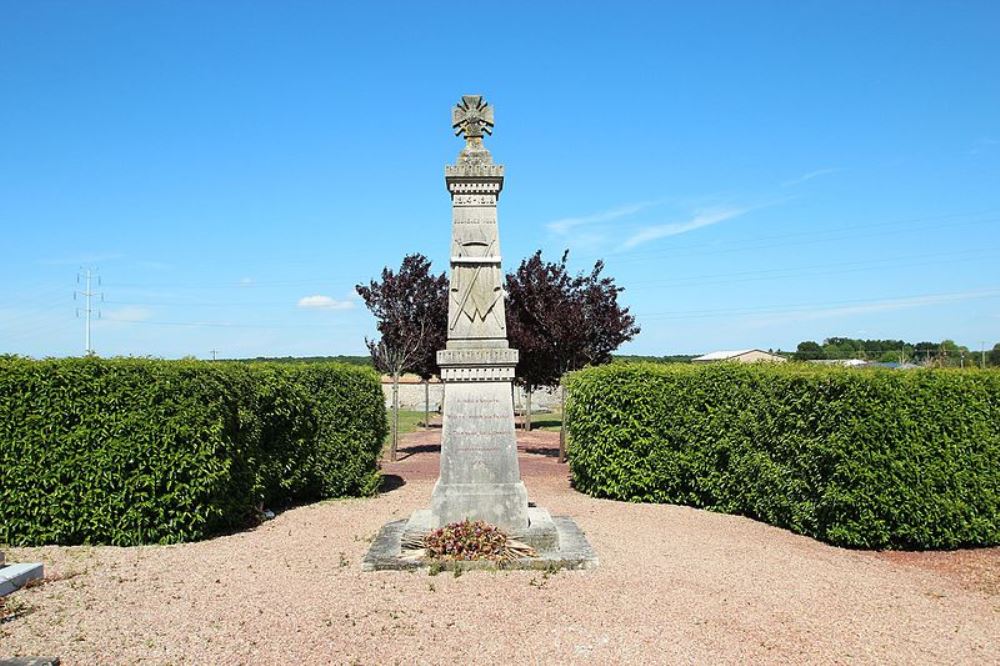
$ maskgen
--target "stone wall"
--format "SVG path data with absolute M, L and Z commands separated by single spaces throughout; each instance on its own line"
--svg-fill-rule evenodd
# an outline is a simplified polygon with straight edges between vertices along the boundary
M 400 382 L 399 389 L 400 409 L 414 411 L 423 411 L 425 396 L 424 383 Z M 543 388 L 533 392 L 532 399 L 532 411 L 546 411 L 559 408 L 559 389 Z M 433 412 L 438 410 L 443 400 L 443 383 L 432 381 L 429 385 L 429 396 L 430 408 Z M 520 386 L 514 386 L 514 402 L 515 410 L 519 412 L 523 411 L 525 400 L 524 391 Z M 387 408 L 391 407 L 392 391 L 392 381 L 383 381 L 382 386 Z

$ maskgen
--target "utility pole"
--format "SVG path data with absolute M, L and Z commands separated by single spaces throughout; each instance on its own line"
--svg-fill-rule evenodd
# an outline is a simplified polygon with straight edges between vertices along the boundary
M 212 360 L 215 361 L 217 360 L 217 351 L 219 350 L 213 349 L 209 351 L 210 352 L 212 356 Z
M 985 341 L 981 341 L 981 369 L 985 369 Z
M 83 278 L 85 287 L 83 291 L 74 291 L 74 300 L 77 300 L 78 295 L 84 297 L 85 329 L 85 347 L 84 352 L 87 356 L 95 354 L 91 342 L 91 331 L 92 315 L 94 311 L 92 300 L 94 296 L 100 296 L 103 302 L 103 293 L 95 292 L 92 287 L 94 277 L 94 272 L 90 267 L 85 270 L 81 269 L 82 273 L 77 273 L 77 284 L 81 284 L 81 277 Z M 78 307 L 76 311 L 77 318 L 79 318 L 80 310 Z M 96 275 L 99 287 L 101 283 L 100 277 Z M 98 309 L 98 318 L 100 318 L 100 312 Z

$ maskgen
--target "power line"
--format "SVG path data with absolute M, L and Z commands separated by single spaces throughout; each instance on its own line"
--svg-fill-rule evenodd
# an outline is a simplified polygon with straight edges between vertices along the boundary
M 979 248 L 948 253 L 934 253 L 817 265 L 811 267 L 762 269 L 736 272 L 708 274 L 664 280 L 650 280 L 630 281 L 627 287 L 627 291 L 638 291 L 636 287 L 657 286 L 684 286 L 695 282 L 698 286 L 801 277 L 842 274 L 894 268 L 921 267 L 995 256 L 1000 248 Z M 898 261 L 928 257 L 940 257 L 944 255 L 953 258 L 897 264 Z
M 933 229 L 935 238 L 945 234 L 960 234 L 961 232 L 940 229 L 940 221 L 958 218 L 987 215 L 991 217 L 958 221 L 948 226 L 953 227 L 1000 222 L 995 210 L 968 213 L 959 213 L 850 225 L 833 228 L 757 236 L 749 239 L 693 243 L 657 250 L 612 254 L 609 258 L 631 262 L 654 261 L 670 255 L 680 254 L 695 256 L 785 247 L 820 242 L 847 240 L 898 234 L 897 227 L 905 226 L 909 232 L 916 232 L 926 229 Z M 218 283 L 182 284 L 174 283 L 115 283 L 115 287 L 125 289 L 148 289 L 165 288 L 185 290 L 228 289 L 255 289 L 267 287 L 330 284 L 348 281 L 352 283 L 367 281 L 356 276 L 337 275 L 290 279 L 241 281 Z M 608 253 L 597 254 L 572 253 L 576 258 L 602 256 Z M 259 261 L 257 268 L 265 264 Z M 702 252 L 691 252 L 703 248 Z
M 52 321 L 44 321 L 46 315 L 58 311 L 65 311 L 65 299 L 61 301 L 29 312 L 12 316 L 6 315 L 4 321 L 5 328 L 3 332 L 4 338 L 8 340 L 15 340 L 27 338 L 36 338 L 39 334 L 51 331 L 53 327 Z M 16 326 L 16 330 L 11 330 L 11 323 Z
M 898 297 L 852 300 L 822 303 L 815 303 L 758 307 L 692 310 L 684 311 L 670 311 L 646 313 L 640 312 L 635 313 L 638 318 L 664 318 L 671 319 L 711 317 L 729 315 L 793 312 L 818 308 L 844 307 L 883 304 L 889 306 L 896 305 L 903 307 L 910 305 L 935 305 L 964 300 L 1000 297 L 1000 286 L 975 292 L 965 293 L 924 294 Z M 936 302 L 915 303 L 915 299 L 935 299 L 942 299 Z
M 947 253 L 928 253 L 850 262 L 840 262 L 800 268 L 774 268 L 724 273 L 716 273 L 662 280 L 648 280 L 630 281 L 626 287 L 629 292 L 640 291 L 645 287 L 683 286 L 695 282 L 698 286 L 772 280 L 806 276 L 844 274 L 889 268 L 920 267 L 995 256 L 1000 248 L 978 248 Z M 221 307 L 254 308 L 273 306 L 294 307 L 292 300 L 235 302 L 229 301 L 204 301 L 200 302 L 184 301 L 146 301 L 124 300 L 120 301 L 105 301 L 117 305 L 159 307 Z M 936 260 L 899 264 L 892 263 L 908 259 L 919 259 L 926 257 L 944 257 Z
M 727 241 L 709 241 L 640 252 L 616 253 L 607 256 L 632 262 L 655 261 L 671 255 L 697 256 L 796 246 L 835 241 L 899 235 L 896 227 L 905 226 L 908 234 L 931 229 L 936 237 L 945 234 L 959 234 L 960 232 L 944 229 L 938 224 L 927 224 L 914 226 L 911 221 L 896 221 L 892 222 L 852 225 L 838 228 L 777 234 Z M 996 223 L 1000 218 L 994 215 L 993 217 L 956 222 L 949 227 Z M 932 218 L 917 218 L 917 221 L 946 219 L 963 216 L 957 214 Z M 582 254 L 576 256 L 585 257 L 603 256 L 595 254 Z M 691 252 L 700 248 L 706 248 L 701 251 Z M 781 242 L 760 242 L 776 240 Z M 869 231 L 874 228 L 883 230 Z
M 311 325 L 307 324 L 243 324 L 231 322 L 212 322 L 208 321 L 202 322 L 167 321 L 157 320 L 140 320 L 110 317 L 103 317 L 104 321 L 112 321 L 118 323 L 140 325 L 165 326 L 172 326 L 198 328 L 235 328 L 258 329 L 298 329 L 311 328 L 328 330 L 338 324 L 332 321 L 329 325 L 318 324 Z
M 238 289 L 253 290 L 264 287 L 279 286 L 314 285 L 321 283 L 330 284 L 347 281 L 352 282 L 352 289 L 354 283 L 359 280 L 356 276 L 352 277 L 342 276 L 322 276 L 324 277 L 302 278 L 279 280 L 243 282 L 202 283 L 198 284 L 160 283 L 114 283 L 116 287 L 135 289 L 151 289 L 164 288 L 185 290 L 190 289 L 202 290 L 207 289 Z
M 154 301 L 129 301 L 107 300 L 105 302 L 109 304 L 128 306 L 159 307 L 212 307 L 216 308 L 223 307 L 255 308 L 277 306 L 285 306 L 291 308 L 297 307 L 295 301 L 291 300 L 279 301 L 227 302 L 229 301 L 203 302 L 188 302 L 166 301 L 162 302 Z

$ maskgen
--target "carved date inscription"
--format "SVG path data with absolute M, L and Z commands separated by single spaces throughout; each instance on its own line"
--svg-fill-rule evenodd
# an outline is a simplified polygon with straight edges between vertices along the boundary
M 496 206 L 496 195 L 490 194 L 454 194 L 452 202 L 454 206 Z

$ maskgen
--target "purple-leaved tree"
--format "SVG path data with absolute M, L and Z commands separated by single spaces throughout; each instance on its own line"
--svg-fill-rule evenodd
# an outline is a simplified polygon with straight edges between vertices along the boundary
M 387 267 L 383 269 L 380 281 L 372 280 L 367 286 L 358 284 L 356 290 L 376 319 L 380 339 L 376 341 L 365 339 L 376 369 L 391 376 L 393 384 L 392 395 L 392 440 L 389 459 L 396 460 L 399 435 L 399 378 L 405 372 L 414 372 L 425 380 L 425 426 L 428 420 L 427 397 L 428 388 L 427 381 L 437 372 L 436 351 L 445 347 L 446 337 L 448 298 L 448 282 L 446 274 L 435 275 L 431 273 L 431 262 L 420 253 L 405 256 L 398 272 L 394 272 Z
M 640 332 L 633 315 L 618 303 L 617 296 L 624 288 L 616 286 L 613 278 L 601 275 L 604 265 L 602 261 L 596 262 L 590 273 L 570 274 L 567 268 L 568 251 L 564 252 L 559 262 L 544 262 L 540 250 L 521 263 L 516 272 L 506 275 L 507 309 L 507 327 L 511 345 L 521 351 L 518 372 L 519 381 L 525 386 L 527 398 L 526 422 L 530 423 L 530 394 L 535 388 L 560 384 L 563 374 L 583 367 L 610 362 L 612 352 Z M 560 461 L 566 460 L 565 427 L 560 427 Z M 565 420 L 565 389 L 561 393 L 561 403 Z

